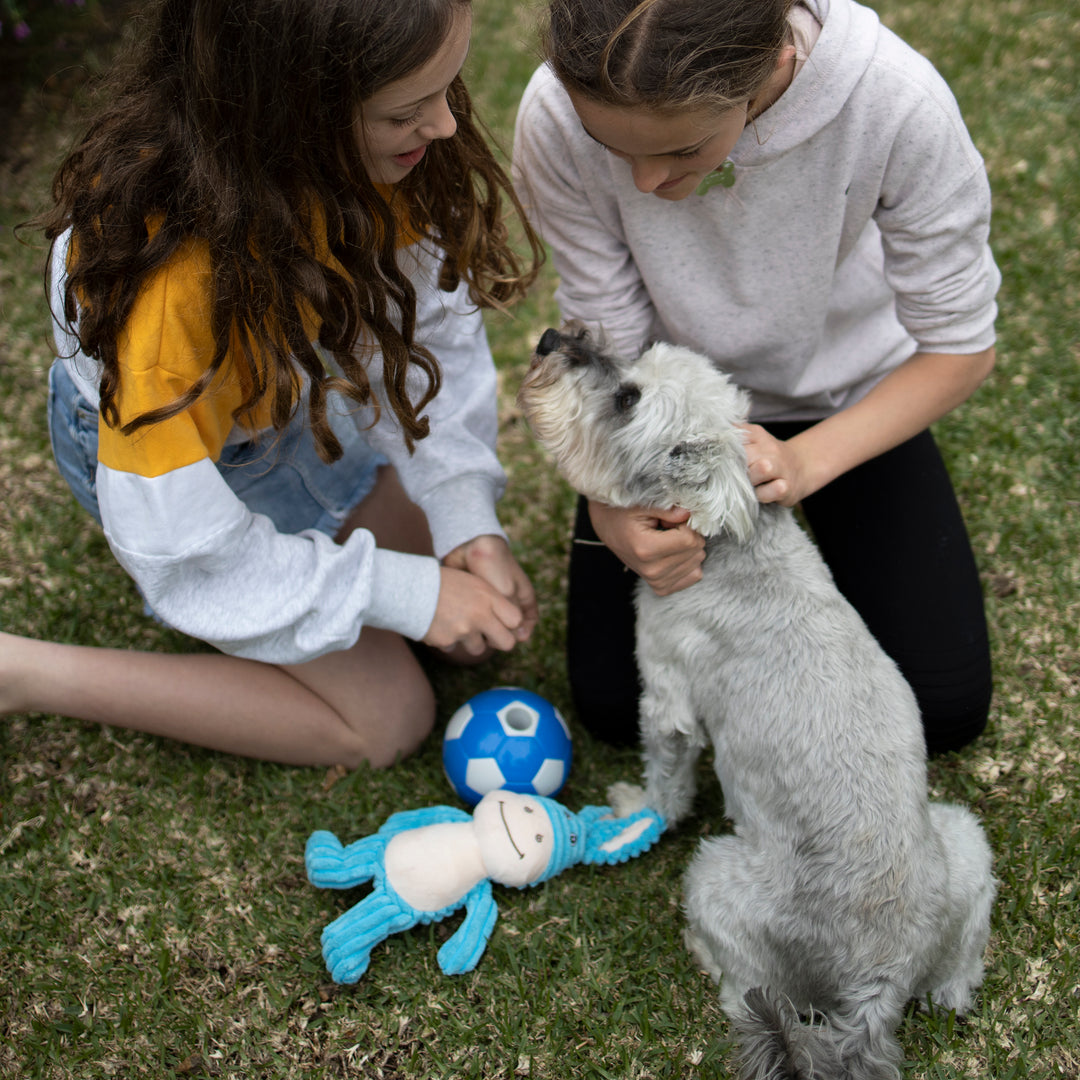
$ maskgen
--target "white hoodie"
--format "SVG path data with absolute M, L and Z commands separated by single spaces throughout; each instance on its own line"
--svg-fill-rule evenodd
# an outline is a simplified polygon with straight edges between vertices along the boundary
M 822 29 L 809 58 L 782 96 L 746 129 L 731 154 L 736 183 L 671 203 L 636 190 L 628 166 L 586 135 L 564 90 L 546 66 L 534 73 L 520 105 L 514 147 L 514 182 L 534 222 L 552 249 L 562 315 L 602 329 L 617 352 L 635 356 L 650 339 L 677 342 L 707 354 L 753 394 L 753 419 L 817 419 L 846 408 L 917 350 L 953 354 L 978 353 L 993 344 L 999 274 L 987 244 L 991 200 L 983 162 L 968 136 L 953 95 L 931 64 L 880 24 L 876 13 L 850 0 L 805 0 Z

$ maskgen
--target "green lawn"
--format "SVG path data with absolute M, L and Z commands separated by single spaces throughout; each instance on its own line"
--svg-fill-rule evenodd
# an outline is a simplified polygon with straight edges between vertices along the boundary
M 301 855 L 309 831 L 328 827 L 347 841 L 373 831 L 395 809 L 454 801 L 441 772 L 439 740 L 393 771 L 338 774 L 250 762 L 56 717 L 33 715 L 0 721 L 0 1077 L 333 1077 L 679 1077 L 728 1075 L 727 1029 L 712 987 L 682 949 L 678 879 L 700 835 L 724 828 L 717 784 L 705 775 L 698 816 L 647 856 L 615 869 L 574 868 L 536 890 L 497 892 L 501 916 L 479 969 L 455 980 L 441 976 L 434 954 L 455 923 L 400 934 L 375 950 L 369 974 L 354 988 L 334 988 L 321 964 L 318 933 L 350 900 L 307 885 Z M 1003 272 L 998 370 L 970 402 L 937 428 L 962 498 L 983 576 L 995 651 L 997 694 L 989 731 L 973 747 L 930 765 L 934 795 L 971 804 L 986 824 L 1001 882 L 983 990 L 968 1022 L 911 1014 L 900 1034 L 912 1077 L 1075 1077 L 1080 1075 L 1078 688 L 1080 317 L 1079 12 L 1074 0 L 885 0 L 877 6 L 888 23 L 930 56 L 951 82 L 987 163 L 995 194 L 994 246 Z M 133 588 L 56 475 L 43 420 L 45 376 L 51 357 L 41 286 L 43 252 L 14 242 L 10 228 L 39 208 L 74 121 L 55 80 L 30 94 L 5 141 L 0 173 L 0 627 L 73 642 L 183 651 L 191 643 L 146 621 Z M 494 317 L 489 326 L 503 378 L 502 451 L 511 477 L 503 518 L 541 595 L 544 621 L 529 646 L 472 673 L 436 673 L 444 720 L 466 697 L 491 685 L 520 682 L 569 710 L 562 654 L 565 546 L 572 499 L 524 430 L 512 400 L 533 340 L 554 319 L 549 276 L 513 318 Z M 516 99 L 534 64 L 536 4 L 476 0 L 476 36 L 469 64 L 476 99 L 500 143 L 508 147 Z M 592 743 L 572 717 L 577 761 L 562 798 L 573 808 L 603 801 L 606 784 L 637 773 L 637 754 Z M 71 58 L 57 45 L 69 80 Z

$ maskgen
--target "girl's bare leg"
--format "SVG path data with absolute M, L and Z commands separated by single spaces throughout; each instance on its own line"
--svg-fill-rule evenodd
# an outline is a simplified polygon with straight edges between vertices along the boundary
M 55 713 L 173 738 L 212 749 L 286 763 L 354 766 L 363 761 L 383 767 L 416 749 L 433 727 L 435 708 L 433 692 L 411 649 L 399 635 L 367 628 L 353 648 L 298 665 L 278 666 L 217 654 L 162 654 L 66 645 L 0 634 L 0 713 L 37 712 Z M 424 516 L 407 501 L 392 469 L 383 469 L 373 492 L 351 517 L 343 534 L 358 526 L 370 527 L 382 545 L 419 553 L 431 549 Z
M 404 640 L 392 633 L 368 629 L 351 649 L 287 668 L 219 654 L 163 654 L 67 645 L 0 634 L 0 712 L 48 712 L 133 729 L 225 752 L 292 764 L 357 766 L 362 760 L 383 767 L 416 749 L 432 728 L 435 702 L 425 675 Z

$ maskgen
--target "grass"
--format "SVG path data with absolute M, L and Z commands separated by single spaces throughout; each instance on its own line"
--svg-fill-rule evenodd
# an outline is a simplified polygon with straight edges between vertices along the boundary
M 408 764 L 382 774 L 287 768 L 221 756 L 140 735 L 34 714 L 0 724 L 0 1076 L 7 1078 L 256 1077 L 654 1078 L 728 1075 L 727 1029 L 711 987 L 683 950 L 676 882 L 700 834 L 723 827 L 716 783 L 704 776 L 698 816 L 649 855 L 613 870 L 575 868 L 536 890 L 499 892 L 500 920 L 477 972 L 452 980 L 439 974 L 434 955 L 454 923 L 399 934 L 375 951 L 370 971 L 354 989 L 330 985 L 319 954 L 318 932 L 349 900 L 308 886 L 301 859 L 307 833 L 326 827 L 349 839 L 371 832 L 395 809 L 451 801 L 435 740 Z M 931 57 L 954 86 L 996 191 L 993 244 L 1003 272 L 998 369 L 971 401 L 936 427 L 964 506 L 982 572 L 994 645 L 997 691 L 989 732 L 971 748 L 930 764 L 934 795 L 971 804 L 985 822 L 1001 883 L 983 991 L 969 1020 L 911 1014 L 899 1034 L 913 1077 L 1047 1078 L 1080 1076 L 1078 691 L 1080 687 L 1077 417 L 1080 413 L 1080 164 L 1078 154 L 1080 28 L 1070 7 L 1017 0 L 881 0 L 883 19 Z M 136 593 L 63 486 L 50 460 L 44 421 L 44 382 L 51 355 L 40 285 L 42 252 L 13 243 L 10 230 L 46 200 L 50 173 L 76 127 L 52 80 L 14 116 L 0 169 L 0 626 L 45 638 L 180 651 L 190 643 L 144 620 Z M 526 434 L 511 402 L 530 344 L 555 317 L 549 276 L 513 319 L 494 318 L 489 325 L 503 380 L 502 451 L 511 477 L 503 517 L 543 600 L 543 622 L 530 645 L 475 672 L 436 675 L 444 717 L 473 692 L 503 682 L 528 684 L 569 711 L 562 653 L 565 546 L 572 499 Z M 514 105 L 533 63 L 536 4 L 476 0 L 477 31 L 470 64 L 477 101 L 500 142 L 509 145 Z M 636 754 L 594 744 L 572 718 L 578 757 L 563 798 L 572 807 L 601 801 L 608 782 L 636 773 Z M 83 65 L 93 72 L 101 49 L 96 42 Z M 101 19 L 112 9 L 103 1 L 84 18 Z

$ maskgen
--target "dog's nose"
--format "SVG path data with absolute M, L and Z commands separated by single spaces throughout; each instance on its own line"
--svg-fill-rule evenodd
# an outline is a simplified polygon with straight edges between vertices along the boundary
M 561 345 L 562 338 L 558 330 L 551 328 L 547 328 L 541 337 L 535 351 L 538 356 L 545 356 L 557 350 Z

